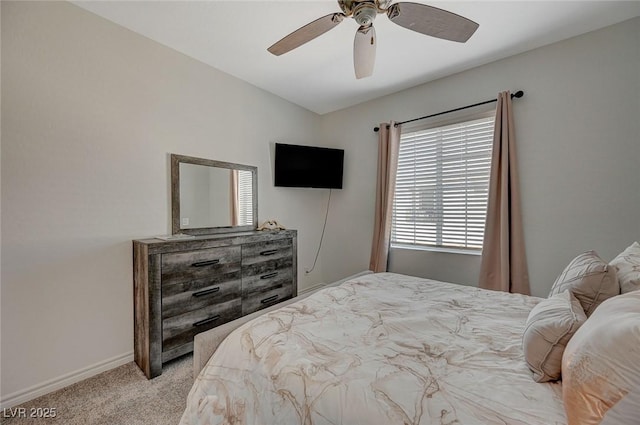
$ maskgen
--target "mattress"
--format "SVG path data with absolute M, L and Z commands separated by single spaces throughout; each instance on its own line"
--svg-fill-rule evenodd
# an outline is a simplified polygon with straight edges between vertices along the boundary
M 335 424 L 485 424 L 540 425 L 565 424 L 561 383 L 535 383 L 525 362 L 521 346 L 524 325 L 529 312 L 541 299 L 390 273 L 379 273 L 355 278 L 335 287 L 324 289 L 307 298 L 261 316 L 239 327 L 223 341 L 194 383 L 181 421 L 182 425 L 213 424 L 281 425 L 288 424 L 322 425 Z

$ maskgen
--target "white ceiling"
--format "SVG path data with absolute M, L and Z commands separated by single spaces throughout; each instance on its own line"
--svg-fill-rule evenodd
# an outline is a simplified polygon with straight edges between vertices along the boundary
M 359 81 L 355 78 L 352 60 L 353 39 L 358 25 L 351 19 L 346 19 L 334 29 L 297 49 L 278 57 L 267 52 L 267 47 L 294 30 L 317 18 L 340 10 L 336 0 L 256 1 L 237 0 L 225 1 L 73 1 L 79 6 L 167 46 L 319 114 L 334 111 L 525 51 L 626 20 L 640 15 L 640 1 L 434 1 L 427 4 L 457 13 L 479 23 L 480 27 L 467 43 L 463 44 L 433 38 L 408 30 L 390 22 L 384 14 L 378 15 L 374 24 L 377 36 L 377 57 L 373 76 Z M 412 0 L 426 4 L 425 0 Z

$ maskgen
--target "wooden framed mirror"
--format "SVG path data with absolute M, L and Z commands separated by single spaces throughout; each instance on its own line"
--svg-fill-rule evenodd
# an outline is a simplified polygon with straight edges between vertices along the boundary
M 255 230 L 257 226 L 257 167 L 252 166 L 193 157 L 171 154 L 171 183 L 172 233 L 199 235 Z

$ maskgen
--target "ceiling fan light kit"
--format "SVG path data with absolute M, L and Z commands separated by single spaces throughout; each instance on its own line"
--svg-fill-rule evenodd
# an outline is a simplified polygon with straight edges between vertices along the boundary
M 375 29 L 371 24 L 367 26 L 362 26 L 357 30 L 354 42 L 354 66 L 357 80 L 372 75 L 375 63 L 376 47 L 376 42 Z
M 375 5 L 371 3 L 360 3 L 353 9 L 353 18 L 359 25 L 364 26 L 368 26 L 372 25 L 378 13 Z
M 290 51 L 314 39 L 330 30 L 342 22 L 345 17 L 353 18 L 360 26 L 356 32 L 354 43 L 354 66 L 356 78 L 360 79 L 372 75 L 375 62 L 376 48 L 376 37 L 373 22 L 378 14 L 385 13 L 390 20 L 398 25 L 422 34 L 442 39 L 464 43 L 472 36 L 479 26 L 477 23 L 454 13 L 420 3 L 402 2 L 391 4 L 391 0 L 337 0 L 343 13 L 333 13 L 322 17 L 294 31 L 266 49 L 271 53 L 278 56 Z

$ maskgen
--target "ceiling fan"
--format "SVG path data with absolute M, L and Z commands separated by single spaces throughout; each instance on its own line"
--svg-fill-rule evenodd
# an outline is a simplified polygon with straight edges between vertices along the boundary
M 267 49 L 270 53 L 279 56 L 292 50 L 325 33 L 342 22 L 345 17 L 353 18 L 360 26 L 356 33 L 354 43 L 354 65 L 356 78 L 360 79 L 372 75 L 374 66 L 376 49 L 376 37 L 373 22 L 377 15 L 385 12 L 391 21 L 405 28 L 427 35 L 439 38 L 463 43 L 467 41 L 479 27 L 477 23 L 454 13 L 430 6 L 411 2 L 400 2 L 390 5 L 392 0 L 337 0 L 342 12 L 333 13 L 322 17 L 294 31 L 277 42 Z

